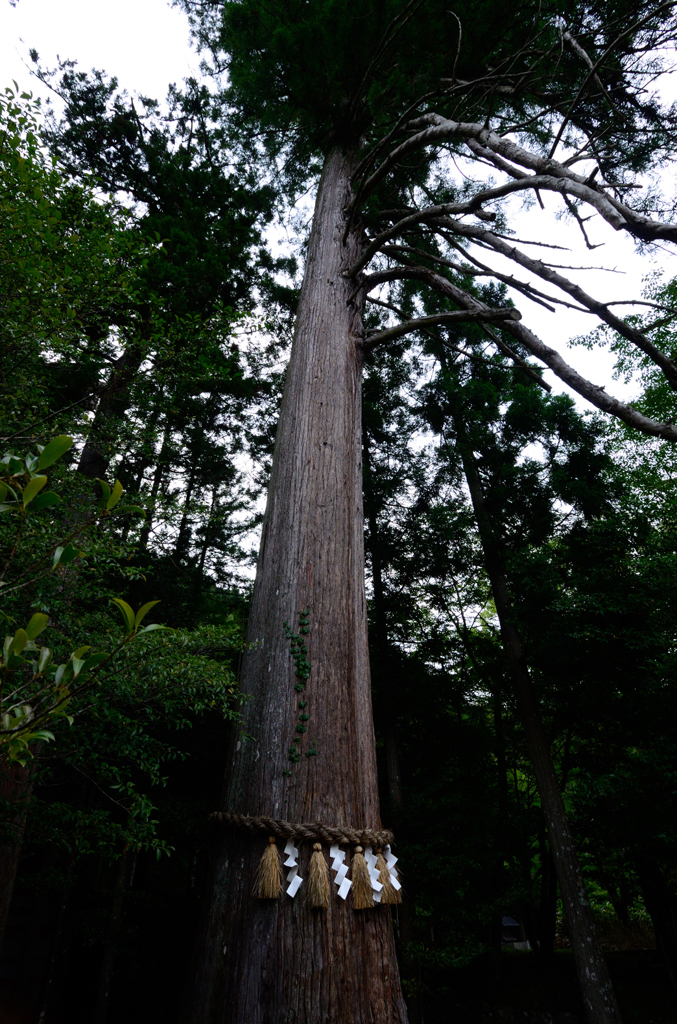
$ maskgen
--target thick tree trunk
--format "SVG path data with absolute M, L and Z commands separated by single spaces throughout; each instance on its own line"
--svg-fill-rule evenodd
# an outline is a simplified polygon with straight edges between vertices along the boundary
M 371 481 L 371 460 L 368 434 L 365 429 L 363 443 L 366 517 L 369 528 L 368 551 L 371 563 L 373 594 L 373 626 L 371 634 L 371 662 L 378 699 L 375 708 L 377 723 L 383 742 L 385 775 L 380 791 L 387 794 L 386 802 L 390 826 L 397 830 L 405 826 L 405 805 L 402 789 L 397 727 L 397 709 L 395 696 L 392 691 L 392 683 L 399 666 L 389 639 L 386 612 L 386 595 L 383 572 L 382 546 L 380 542 L 376 510 L 369 498 L 369 485 Z M 415 898 L 408 886 L 402 897 L 402 903 L 398 906 L 396 919 L 398 945 L 405 965 L 410 958 L 409 950 L 413 940 L 412 910 Z M 407 1008 L 411 1024 L 416 1024 L 421 1017 L 417 995 L 407 998 Z
M 455 420 L 460 452 L 477 523 L 500 626 L 504 649 L 525 735 L 529 748 L 558 878 L 582 995 L 590 1024 L 620 1024 L 621 1018 L 597 933 L 594 918 L 586 892 L 554 765 L 534 696 L 521 638 L 514 621 L 514 613 L 501 553 L 484 500 L 482 487 L 473 452 L 461 421 Z
M 248 814 L 365 828 L 380 827 L 366 627 L 361 466 L 361 408 L 360 309 L 349 300 L 353 286 L 343 275 L 359 255 L 359 233 L 355 231 L 342 243 L 353 158 L 335 149 L 327 157 L 319 189 L 277 439 L 249 627 L 249 646 L 243 662 L 242 690 L 252 695 L 244 710 L 247 741 L 237 742 L 229 766 L 223 807 Z M 222 838 L 215 862 L 209 911 L 202 938 L 190 1021 L 197 1024 L 398 1024 L 407 1021 L 395 955 L 390 907 L 353 911 L 351 895 L 344 903 L 333 886 L 328 910 L 311 910 L 304 900 L 304 885 L 294 899 L 256 900 L 251 887 L 266 840 L 233 833 Z M 311 670 L 305 693 L 299 695 L 284 622 L 296 628 L 299 610 L 309 609 L 308 655 Z M 308 703 L 303 755 L 316 743 L 317 755 L 290 762 L 288 752 L 299 722 L 299 696 Z M 300 875 L 307 880 L 310 848 L 301 844 Z

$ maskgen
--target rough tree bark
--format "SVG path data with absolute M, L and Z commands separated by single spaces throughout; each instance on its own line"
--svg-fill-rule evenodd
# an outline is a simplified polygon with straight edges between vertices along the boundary
M 511 598 L 500 549 L 485 502 L 482 485 L 471 446 L 461 418 L 454 417 L 459 449 L 474 511 L 500 626 L 503 645 L 525 735 L 529 749 L 556 869 L 582 996 L 590 1024 L 621 1024 L 621 1018 L 584 884 L 554 765 L 534 695 L 521 637 L 515 624 Z
M 245 709 L 245 732 L 253 738 L 234 744 L 222 807 L 249 814 L 366 828 L 380 827 L 371 701 L 365 604 L 361 462 L 361 324 L 359 300 L 348 302 L 355 285 L 342 275 L 360 254 L 360 233 L 353 229 L 343 243 L 354 157 L 335 148 L 327 157 L 320 182 L 278 432 L 242 674 L 242 690 L 252 695 Z M 390 907 L 354 912 L 351 901 L 337 898 L 335 886 L 327 911 L 312 910 L 305 904 L 303 886 L 295 899 L 259 900 L 252 898 L 252 883 L 266 840 L 226 833 L 215 856 L 210 903 L 200 945 L 190 1020 L 195 1024 L 405 1024 L 406 1016 L 395 955 Z M 308 654 L 311 674 L 303 696 L 309 713 L 304 754 L 315 741 L 317 753 L 292 764 L 287 754 L 299 720 L 299 699 L 284 621 L 295 627 L 301 609 L 309 609 Z M 310 852 L 308 843 L 300 845 L 299 872 L 306 879 Z

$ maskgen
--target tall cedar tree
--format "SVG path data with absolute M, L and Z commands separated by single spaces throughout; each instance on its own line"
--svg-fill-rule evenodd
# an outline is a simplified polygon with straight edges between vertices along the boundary
M 245 160 L 235 161 L 213 122 L 213 100 L 206 88 L 189 79 L 184 90 L 169 89 L 167 115 L 160 115 L 158 102 L 144 97 L 137 104 L 118 88 L 117 80 L 95 70 L 89 73 L 77 70 L 73 61 L 63 61 L 55 71 L 38 68 L 37 75 L 61 97 L 65 107 L 59 121 L 52 113 L 42 134 L 65 177 L 96 182 L 112 195 L 122 194 L 137 205 L 137 234 L 149 242 L 149 255 L 140 271 L 137 301 L 109 311 L 109 325 L 117 328 L 116 344 L 108 355 L 109 371 L 92 390 L 97 409 L 77 467 L 86 477 L 105 477 L 116 435 L 132 404 L 135 384 L 151 394 L 160 380 L 167 385 L 187 363 L 192 369 L 178 385 L 172 405 L 198 394 L 243 396 L 248 393 L 236 345 L 227 354 L 221 349 L 222 337 L 210 346 L 208 333 L 216 334 L 219 319 L 225 335 L 233 318 L 252 309 L 256 287 L 271 305 L 281 290 L 271 282 L 271 271 L 280 267 L 270 260 L 261 242 L 262 229 L 271 217 L 272 189 L 257 179 Z M 89 347 L 99 356 L 106 335 L 92 337 Z M 143 378 L 152 364 L 154 381 L 150 388 Z M 148 419 L 157 422 L 158 414 L 151 411 Z
M 677 440 L 677 427 L 653 420 L 584 379 L 524 324 L 518 311 L 479 300 L 472 278 L 487 274 L 540 302 L 583 307 L 644 352 L 677 388 L 677 365 L 648 336 L 552 265 L 522 250 L 499 219 L 495 205 L 515 194 L 558 194 L 585 236 L 584 212 L 642 241 L 677 241 L 677 228 L 624 201 L 633 175 L 674 148 L 676 122 L 642 92 L 652 55 L 676 36 L 671 2 L 646 4 L 639 18 L 634 3 L 463 3 L 452 12 L 438 0 L 378 0 L 356 8 L 345 0 L 242 0 L 222 3 L 181 0 L 216 71 L 226 69 L 230 78 L 223 105 L 247 144 L 256 139 L 292 192 L 320 174 L 265 516 L 241 685 L 251 695 L 246 714 L 247 742 L 238 742 L 229 755 L 223 807 L 247 814 L 365 828 L 379 827 L 364 596 L 360 385 L 363 354 L 406 334 L 471 321 L 481 324 L 499 349 L 518 362 L 533 354 L 597 407 L 650 434 Z M 357 912 L 334 896 L 326 913 L 312 910 L 301 898 L 254 901 L 251 884 L 266 837 L 224 836 L 216 856 L 211 898 L 201 942 L 191 1020 L 196 1022 L 403 1022 L 407 1017 L 399 986 L 388 907 Z M 619 1019 L 587 902 L 535 704 L 517 652 L 513 660 L 551 840 L 574 928 L 576 962 L 590 1020 L 602 1024 Z M 364 332 L 363 305 L 405 279 L 419 281 L 444 298 L 443 311 L 409 319 L 390 303 L 395 320 L 380 330 Z M 298 753 L 299 697 L 285 627 L 308 609 L 310 673 L 304 699 L 301 757 Z M 499 183 L 456 175 L 457 160 L 489 164 Z M 493 255 L 511 259 L 515 273 L 491 268 Z M 307 878 L 309 850 L 302 848 L 299 873 Z M 506 594 L 503 618 L 510 621 L 510 595 Z M 500 571 L 491 581 L 501 590 Z

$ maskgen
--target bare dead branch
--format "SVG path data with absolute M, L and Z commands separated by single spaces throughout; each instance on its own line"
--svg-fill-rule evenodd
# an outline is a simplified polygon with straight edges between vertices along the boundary
M 661 11 L 674 7 L 674 0 L 669 0 L 635 23 L 618 35 L 590 69 L 575 98 L 565 116 L 549 153 L 549 160 L 553 157 L 568 122 L 578 102 L 582 96 L 590 80 L 599 69 L 609 54 L 613 51 L 620 41 L 628 35 L 636 31 L 653 18 Z M 566 33 L 569 38 L 573 43 L 573 37 Z
M 573 304 L 541 291 L 528 282 L 523 282 L 510 275 L 503 274 L 483 264 L 459 247 L 459 251 L 475 264 L 475 266 L 465 266 L 448 260 L 431 258 L 425 251 L 405 246 L 384 246 L 381 251 L 387 255 L 392 255 L 401 261 L 401 256 L 412 255 L 422 256 L 465 275 L 494 277 L 521 292 L 524 296 L 544 307 L 550 312 L 556 312 L 551 303 L 586 312 Z M 373 273 L 365 278 L 355 290 L 350 300 L 364 287 L 367 293 L 380 284 L 402 277 L 398 270 Z
M 405 259 L 405 266 L 378 272 L 366 279 L 364 283 L 368 288 L 373 288 L 379 284 L 400 279 L 419 279 L 431 285 L 459 304 L 455 297 L 457 290 L 460 294 L 467 295 L 455 288 L 445 289 L 443 282 L 450 284 L 446 279 L 423 267 L 413 265 Z M 484 321 L 481 325 L 483 331 L 492 339 L 502 353 L 506 355 L 543 389 L 549 392 L 553 389 L 547 382 L 499 337 L 496 332 Z M 394 309 L 390 304 L 371 299 L 381 305 Z
M 607 394 L 604 388 L 594 384 L 580 374 L 563 359 L 557 351 L 546 344 L 521 322 L 507 320 L 502 323 L 503 330 L 510 334 L 531 353 L 548 367 L 564 382 L 594 406 L 646 434 L 677 442 L 677 427 L 671 423 L 664 423 L 651 419 L 629 405 Z M 441 275 L 422 267 L 401 268 L 400 274 L 423 280 L 463 308 L 469 311 L 490 309 L 486 305 Z
M 591 176 L 580 175 L 567 166 L 554 160 L 541 157 L 478 123 L 466 123 L 449 120 L 437 114 L 429 113 L 409 123 L 411 129 L 421 128 L 389 154 L 362 187 L 361 195 L 365 197 L 406 154 L 414 149 L 438 144 L 445 139 L 459 138 L 468 143 L 474 139 L 485 149 L 504 159 L 498 166 L 512 177 L 513 181 L 493 189 L 484 190 L 468 201 L 469 205 L 464 207 L 463 212 L 472 212 L 486 202 L 509 194 L 521 188 L 541 189 L 558 192 L 565 196 L 573 196 L 589 204 L 616 230 L 625 230 L 639 239 L 647 241 L 663 239 L 677 242 L 677 225 L 657 221 L 633 209 L 606 192 Z M 532 175 L 517 172 L 510 164 L 516 164 L 531 171 Z
M 588 250 L 592 250 L 596 248 L 601 247 L 602 243 L 595 245 L 591 243 L 587 234 L 584 221 L 575 206 L 568 197 L 565 197 L 565 203 L 569 211 L 576 221 L 582 234 Z
M 535 370 L 501 339 L 499 335 L 488 324 L 482 324 L 482 330 L 488 335 L 503 354 L 507 356 L 520 368 L 536 383 L 544 390 L 549 393 L 552 391 L 552 386 L 539 375 Z
M 517 320 L 521 318 L 521 314 L 512 307 L 493 309 L 487 307 L 483 309 L 469 310 L 462 310 L 432 315 L 410 320 L 387 329 L 368 336 L 363 343 L 363 349 L 368 352 L 377 346 L 396 339 L 404 335 L 417 331 L 440 325 L 454 325 L 464 322 L 499 322 L 509 320 Z
M 629 405 L 607 394 L 604 388 L 594 384 L 581 375 L 563 359 L 557 351 L 546 344 L 522 323 L 507 320 L 502 327 L 546 365 L 562 380 L 589 402 L 601 410 L 611 414 L 622 421 L 648 435 L 660 437 L 674 442 L 677 441 L 677 427 L 670 423 L 664 423 L 651 419 Z M 430 272 L 429 281 L 431 285 L 446 294 L 468 310 L 487 307 L 476 299 L 439 275 Z
M 509 245 L 488 229 L 458 221 L 452 221 L 448 218 L 440 218 L 440 225 L 449 229 L 455 234 L 480 240 L 497 252 L 557 287 L 576 300 L 579 304 L 595 314 L 610 327 L 635 345 L 648 356 L 663 372 L 672 389 L 677 390 L 677 364 L 656 347 L 641 331 L 631 326 L 611 312 L 607 305 L 592 297 L 580 287 L 544 263 L 525 254 L 515 247 Z

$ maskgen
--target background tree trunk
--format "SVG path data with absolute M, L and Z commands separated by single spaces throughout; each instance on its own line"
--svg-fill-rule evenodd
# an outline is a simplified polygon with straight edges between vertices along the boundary
M 111 420 L 123 418 L 130 404 L 129 385 L 138 372 L 142 362 L 142 350 L 135 345 L 125 350 L 116 362 L 107 385 L 101 395 L 77 468 L 80 473 L 89 478 L 104 478 L 110 462 L 112 451 L 111 441 L 108 436 Z
M 646 849 L 637 848 L 634 855 L 635 864 L 646 908 L 651 918 L 656 938 L 656 944 L 667 972 L 672 987 L 677 990 L 677 901 L 666 884 L 658 859 Z
M 24 837 L 27 813 L 35 782 L 37 768 L 36 761 L 32 759 L 24 766 L 17 763 L 2 765 L 0 780 L 0 801 L 3 806 L 3 820 L 2 824 L 3 838 L 0 844 L 0 950 L 2 946 Z M 33 748 L 36 758 L 40 750 L 37 744 Z
M 503 645 L 531 758 L 556 869 L 582 996 L 590 1024 L 620 1024 L 621 1018 L 584 884 L 554 765 L 534 696 L 521 638 L 514 622 L 514 615 L 501 551 L 485 504 L 481 480 L 463 422 L 455 417 L 459 449 L 475 515 L 500 626 Z
M 541 892 L 539 922 L 539 956 L 545 961 L 549 960 L 554 953 L 556 933 L 557 915 L 557 875 L 551 848 L 547 845 L 545 821 L 542 832 L 539 838 L 539 842 L 541 865 Z
M 242 675 L 242 690 L 252 696 L 245 709 L 244 731 L 253 738 L 236 742 L 229 765 L 223 808 L 299 821 L 316 820 L 359 828 L 380 826 L 367 642 L 362 509 L 360 308 L 349 299 L 355 283 L 342 276 L 359 255 L 359 232 L 354 230 L 344 245 L 345 208 L 350 196 L 352 157 L 336 149 L 327 156 L 319 188 L 277 438 Z M 284 893 L 278 901 L 253 899 L 252 884 L 265 841 L 235 834 L 222 837 L 216 857 L 208 913 L 198 956 L 197 981 L 190 1019 L 195 1024 L 401 1024 L 406 1018 L 394 948 L 391 912 L 388 906 L 358 912 L 337 897 L 335 885 L 327 911 L 312 910 L 304 903 L 304 886 L 293 900 Z M 284 629 L 285 620 L 295 629 L 301 609 L 310 609 L 308 648 L 310 679 L 303 695 L 295 691 L 294 667 Z M 299 696 L 307 702 L 308 719 L 302 753 L 316 742 L 317 754 L 292 763 L 287 753 L 299 720 Z M 307 879 L 310 850 L 304 843 L 299 857 L 300 875 Z
M 137 854 L 136 850 L 126 846 L 120 857 L 117 868 L 100 975 L 93 1024 L 105 1024 L 108 1014 L 110 990 L 112 981 L 122 921 L 125 895 L 133 872 Z

